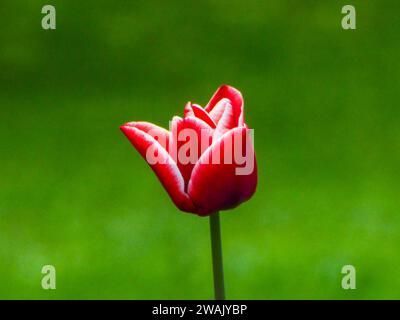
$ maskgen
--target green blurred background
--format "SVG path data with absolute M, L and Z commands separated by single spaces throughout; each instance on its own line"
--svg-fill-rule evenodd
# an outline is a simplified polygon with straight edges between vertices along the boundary
M 0 7 L 0 298 L 77 299 L 207 299 L 213 296 L 208 219 L 182 213 L 176 209 L 154 175 L 119 130 L 119 124 L 134 120 L 147 120 L 166 127 L 173 115 L 181 114 L 185 103 L 190 100 L 204 105 L 219 85 L 225 83 L 235 86 L 244 93 L 247 123 L 255 130 L 255 143 L 259 166 L 259 182 L 257 195 L 237 209 L 221 214 L 227 298 L 236 299 L 300 299 L 400 298 L 399 106 L 400 50 L 400 2 L 351 0 L 357 11 L 357 31 L 341 29 L 341 8 L 349 1 L 103 1 L 40 1 L 2 0 Z M 57 12 L 57 30 L 48 32 L 41 28 L 41 7 L 46 4 L 55 5 Z M 47 264 L 55 265 L 57 272 L 57 290 L 41 289 L 41 267 Z M 343 290 L 341 268 L 347 264 L 355 265 L 357 272 L 357 290 Z

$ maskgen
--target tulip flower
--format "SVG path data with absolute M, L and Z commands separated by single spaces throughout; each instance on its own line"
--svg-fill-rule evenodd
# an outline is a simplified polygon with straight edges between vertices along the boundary
M 205 107 L 189 102 L 185 105 L 183 118 L 175 116 L 170 123 L 170 131 L 148 122 L 128 122 L 120 127 L 122 131 L 152 169 L 176 206 L 182 211 L 196 214 L 200 216 L 210 216 L 210 221 L 212 240 L 216 297 L 220 299 L 224 297 L 223 289 L 222 260 L 219 219 L 219 211 L 233 208 L 250 199 L 256 190 L 257 180 L 257 168 L 252 139 L 252 130 L 246 125 L 244 117 L 244 105 L 242 95 L 238 90 L 224 84 L 219 88 Z

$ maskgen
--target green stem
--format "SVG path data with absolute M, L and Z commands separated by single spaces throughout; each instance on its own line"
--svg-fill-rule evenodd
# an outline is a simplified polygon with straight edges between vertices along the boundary
M 222 253 L 221 242 L 220 221 L 218 212 L 210 215 L 210 226 L 211 240 L 212 254 L 213 270 L 214 284 L 215 300 L 225 300 L 224 280 L 223 271 Z

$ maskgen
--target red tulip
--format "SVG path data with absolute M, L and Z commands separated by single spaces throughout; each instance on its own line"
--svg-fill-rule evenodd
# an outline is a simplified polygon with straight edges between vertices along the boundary
M 244 121 L 243 98 L 239 91 L 232 87 L 224 85 L 219 88 L 204 109 L 197 104 L 187 103 L 184 110 L 184 118 L 174 117 L 171 123 L 171 132 L 147 122 L 130 122 L 121 126 L 121 130 L 151 167 L 177 207 L 183 211 L 195 213 L 201 216 L 209 215 L 218 211 L 232 208 L 247 200 L 254 194 L 257 183 L 257 168 L 251 136 L 252 130 L 248 128 Z

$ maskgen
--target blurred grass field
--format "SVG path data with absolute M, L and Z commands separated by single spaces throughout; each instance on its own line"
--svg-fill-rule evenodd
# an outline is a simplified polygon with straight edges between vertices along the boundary
M 208 219 L 178 212 L 147 165 L 119 131 L 119 125 L 130 120 L 147 120 L 166 127 L 173 115 L 180 114 L 188 100 L 204 105 L 219 85 L 225 82 L 243 91 L 247 123 L 255 130 L 255 142 L 259 171 L 259 183 L 256 195 L 246 204 L 221 216 L 227 297 L 234 299 L 400 299 L 400 202 L 399 59 L 400 3 L 393 1 L 351 1 L 357 11 L 357 31 L 344 31 L 340 26 L 342 1 L 201 1 L 189 4 L 182 1 L 51 1 L 57 10 L 57 30 L 45 31 L 40 28 L 42 1 L 1 0 L 0 51 L 0 298 L 51 299 L 207 299 L 213 297 Z M 355 265 L 357 272 L 357 290 L 341 289 L 341 267 L 346 264 Z M 41 289 L 41 267 L 47 264 L 55 265 L 57 272 L 57 290 Z

